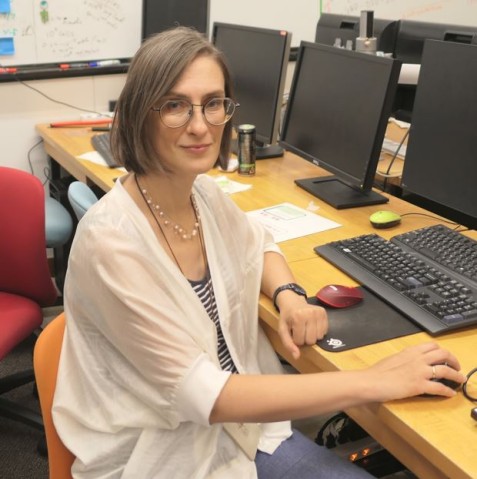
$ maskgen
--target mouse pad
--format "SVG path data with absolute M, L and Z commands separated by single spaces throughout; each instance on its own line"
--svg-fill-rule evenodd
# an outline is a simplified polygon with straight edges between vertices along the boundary
M 325 338 L 317 342 L 318 346 L 327 351 L 337 352 L 350 349 L 416 333 L 423 331 L 400 313 L 365 288 L 360 287 L 364 297 L 363 301 L 351 307 L 340 309 L 326 307 L 329 320 L 329 330 Z M 312 304 L 321 304 L 314 296 L 307 300 Z

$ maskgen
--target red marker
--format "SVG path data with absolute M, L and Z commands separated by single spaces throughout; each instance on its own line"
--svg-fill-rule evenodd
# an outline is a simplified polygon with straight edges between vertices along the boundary
M 70 67 L 70 65 L 68 64 L 61 64 L 60 63 L 59 68 L 64 70 L 66 69 L 69 69 Z
M 97 119 L 92 119 L 65 121 L 61 121 L 50 123 L 50 127 L 54 128 L 71 127 L 79 127 L 92 126 L 104 124 L 108 124 L 112 123 L 112 118 L 99 118 Z
M 1 67 L 0 69 L 0 73 L 15 73 L 17 72 L 17 68 L 15 67 Z

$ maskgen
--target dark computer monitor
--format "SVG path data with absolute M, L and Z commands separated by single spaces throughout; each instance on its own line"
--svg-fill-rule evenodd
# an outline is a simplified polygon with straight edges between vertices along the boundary
M 355 41 L 360 32 L 360 17 L 356 16 L 322 13 L 317 23 L 315 38 L 315 42 L 330 45 L 335 45 L 338 38 L 340 44 L 345 48 L 347 41 L 351 41 L 353 51 L 355 48 Z M 384 19 L 373 19 L 373 26 L 374 35 L 377 39 L 377 50 L 386 53 L 394 53 L 397 34 L 399 25 L 399 21 Z
M 213 28 L 212 41 L 225 55 L 229 67 L 231 71 L 236 99 L 240 106 L 235 113 L 232 120 L 235 129 L 241 124 L 247 123 L 255 125 L 257 142 L 256 153 L 257 159 L 283 156 L 283 150 L 278 143 L 278 138 L 287 68 L 290 54 L 291 34 L 285 31 L 215 22 Z
M 425 40 L 429 39 L 468 44 L 477 44 L 477 27 L 471 27 L 467 26 L 406 20 L 399 21 L 399 29 L 396 40 L 395 47 L 394 56 L 403 63 L 420 64 Z M 412 114 L 416 91 L 416 85 L 400 85 L 397 91 L 393 109 L 394 115 L 398 118 L 410 122 L 412 121 Z
M 468 45 L 452 42 L 426 41 L 422 56 L 420 73 L 402 179 L 403 194 L 404 198 L 466 226 L 475 229 L 477 225 L 477 192 L 476 188 L 477 164 L 477 45 Z
M 425 40 L 430 39 L 444 41 L 449 41 L 467 44 L 477 44 L 477 27 L 472 27 L 468 26 L 405 20 L 399 21 L 399 29 L 396 40 L 395 51 L 395 57 L 403 63 L 420 64 Z
M 143 0 L 143 14 L 142 37 L 144 39 L 154 34 L 179 25 L 184 26 L 192 27 L 203 33 L 208 33 L 209 21 L 210 0 Z
M 296 180 L 297 184 L 312 194 L 339 209 L 387 202 L 387 198 L 372 190 L 376 170 L 400 70 L 398 62 L 389 58 L 332 47 L 318 43 L 302 42 L 300 46 L 283 127 L 280 144 L 289 150 L 322 167 L 336 176 Z

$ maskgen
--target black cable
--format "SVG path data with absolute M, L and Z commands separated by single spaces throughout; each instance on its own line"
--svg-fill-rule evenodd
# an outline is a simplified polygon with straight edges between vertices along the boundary
M 100 112 L 90 109 L 81 108 L 66 102 L 60 101 L 53 98 L 43 92 L 35 87 L 32 86 L 20 79 L 15 75 L 14 76 L 19 83 L 41 95 L 47 99 L 55 103 L 62 105 L 81 111 L 91 113 L 102 116 L 104 115 Z
M 410 213 L 406 213 L 399 215 L 402 217 L 411 215 L 415 215 L 422 216 L 441 221 L 442 222 L 455 226 L 454 230 L 462 226 L 460 224 L 453 221 L 448 220 L 429 214 L 417 212 L 408 212 Z M 461 231 L 465 231 L 468 229 L 463 229 L 465 230 L 459 230 Z
M 31 159 L 31 152 L 39 145 L 43 142 L 43 140 L 42 138 L 30 148 L 27 153 L 27 158 L 30 168 L 32 175 L 35 175 L 33 165 Z
M 465 382 L 462 387 L 462 391 L 465 397 L 469 400 L 474 402 L 477 401 L 477 395 L 473 396 L 472 394 L 467 391 L 467 386 L 470 379 L 476 372 L 477 374 L 477 368 L 474 368 L 467 374 L 467 378 Z
M 411 128 L 407 128 L 406 132 L 401 140 L 392 157 L 384 176 L 383 187 L 383 191 L 387 190 L 386 189 L 388 177 L 389 174 L 393 164 L 397 157 L 401 148 L 408 136 Z

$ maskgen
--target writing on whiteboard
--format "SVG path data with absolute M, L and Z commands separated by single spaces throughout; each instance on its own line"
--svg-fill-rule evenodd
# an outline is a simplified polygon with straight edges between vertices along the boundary
M 64 61 L 77 61 L 107 58 L 125 58 L 133 56 L 140 44 L 141 39 L 142 9 L 138 3 L 130 0 L 50 0 L 43 2 L 32 0 L 11 0 L 11 12 L 0 16 L 0 36 L 11 36 L 14 40 L 14 54 L 8 58 L 0 58 L 1 63 L 19 64 L 60 63 Z
M 477 0 L 323 0 L 322 5 L 322 13 L 334 13 L 357 16 L 363 10 L 373 10 L 375 14 L 375 18 L 394 19 L 408 19 L 441 23 L 448 23 L 462 25 L 474 25 L 477 14 Z

